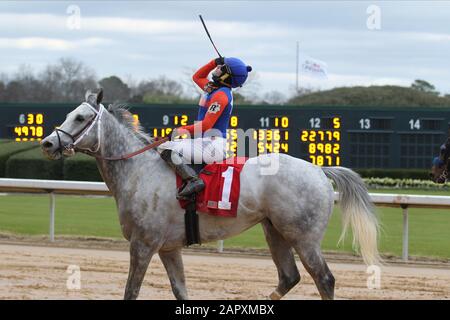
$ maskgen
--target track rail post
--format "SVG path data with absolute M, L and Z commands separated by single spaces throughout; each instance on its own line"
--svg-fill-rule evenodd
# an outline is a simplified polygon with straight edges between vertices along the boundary
M 224 248 L 224 240 L 218 240 L 217 243 L 217 249 L 219 253 L 222 253 Z
M 49 236 L 50 242 L 54 242 L 54 238 L 55 222 L 55 194 L 52 192 L 49 193 L 50 201 L 50 213 L 49 232 Z
M 408 205 L 402 204 L 401 206 L 403 213 L 403 232 L 402 253 L 402 260 L 404 261 L 408 261 L 408 257 L 409 253 L 408 254 L 409 244 L 409 222 Z

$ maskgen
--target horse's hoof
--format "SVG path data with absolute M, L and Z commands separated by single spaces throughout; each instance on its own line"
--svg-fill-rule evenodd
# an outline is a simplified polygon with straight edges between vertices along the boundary
M 275 290 L 275 291 L 271 293 L 269 297 L 271 301 L 272 300 L 280 300 L 282 297 L 283 296 L 279 294 L 277 290 Z

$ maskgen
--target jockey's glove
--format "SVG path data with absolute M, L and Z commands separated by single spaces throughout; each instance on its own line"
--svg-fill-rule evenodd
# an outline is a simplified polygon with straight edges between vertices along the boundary
M 224 57 L 220 57 L 215 59 L 216 66 L 220 65 L 224 65 L 225 63 L 225 59 Z
M 169 141 L 173 141 L 176 137 L 180 135 L 180 134 L 176 128 L 172 130 L 171 134 L 167 136 L 169 140 Z

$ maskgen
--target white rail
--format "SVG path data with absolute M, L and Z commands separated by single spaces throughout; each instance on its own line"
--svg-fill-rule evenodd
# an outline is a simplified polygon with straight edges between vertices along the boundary
M 0 192 L 9 193 L 46 193 L 50 195 L 50 241 L 54 240 L 55 195 L 56 194 L 89 195 L 112 195 L 104 182 L 67 181 L 51 180 L 13 179 L 0 178 Z M 431 208 L 450 209 L 450 196 L 409 195 L 399 194 L 384 194 L 370 193 L 373 203 L 378 206 L 397 207 L 402 208 L 403 216 L 403 240 L 402 259 L 408 261 L 409 233 L 409 229 L 408 224 L 409 220 L 408 213 L 408 208 Z M 219 243 L 219 251 L 223 250 L 223 243 Z M 338 193 L 335 193 L 335 201 L 339 197 Z
M 105 183 L 101 182 L 72 181 L 50 180 L 24 179 L 16 179 L 0 178 L 0 192 L 5 192 L 9 193 L 13 192 L 24 193 L 44 193 L 67 194 L 96 195 L 111 195 Z

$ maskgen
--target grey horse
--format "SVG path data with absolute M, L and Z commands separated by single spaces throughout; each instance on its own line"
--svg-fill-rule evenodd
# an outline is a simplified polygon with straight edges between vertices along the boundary
M 348 226 L 352 227 L 354 240 L 366 264 L 375 264 L 379 261 L 377 248 L 378 222 L 366 188 L 360 177 L 349 169 L 341 167 L 320 167 L 285 154 L 266 154 L 250 159 L 241 170 L 241 184 L 237 218 L 226 218 L 200 214 L 200 236 L 202 242 L 216 241 L 237 235 L 261 222 L 274 263 L 278 271 L 278 286 L 270 295 L 270 299 L 281 299 L 301 280 L 294 256 L 294 251 L 298 254 L 303 265 L 314 280 L 322 299 L 333 299 L 335 280 L 327 265 L 321 252 L 321 244 L 334 204 L 333 180 L 340 194 L 343 224 L 343 237 Z M 184 212 L 176 199 L 175 175 L 154 149 L 127 160 L 110 161 L 103 158 L 131 153 L 141 148 L 152 139 L 135 127 L 130 112 L 119 105 L 110 105 L 107 110 L 101 103 L 103 92 L 99 94 L 88 92 L 84 102 L 68 114 L 62 125 L 40 142 L 43 152 L 49 159 L 58 159 L 64 155 L 69 156 L 77 151 L 86 153 L 96 157 L 98 167 L 105 182 L 115 198 L 123 236 L 130 242 L 130 267 L 124 295 L 124 299 L 136 299 L 152 256 L 158 253 L 168 275 L 174 296 L 178 299 L 188 299 L 181 252 L 185 242 Z M 263 164 L 275 160 L 279 169 L 271 175 L 263 173 Z

